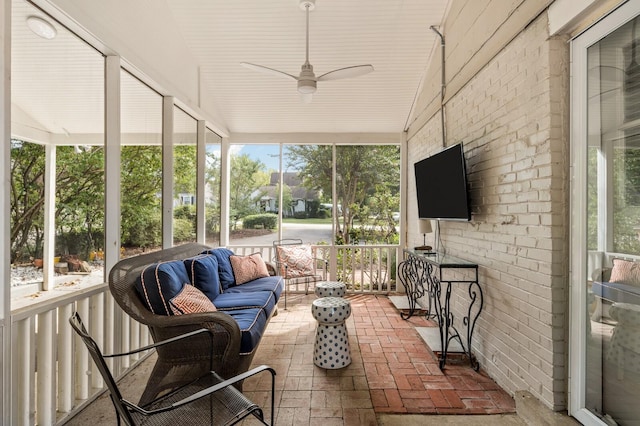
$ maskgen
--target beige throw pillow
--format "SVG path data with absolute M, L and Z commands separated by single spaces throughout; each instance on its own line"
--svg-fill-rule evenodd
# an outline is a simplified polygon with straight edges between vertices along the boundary
M 613 259 L 613 267 L 609 281 L 636 286 L 640 286 L 640 263 L 619 259 Z
M 259 252 L 247 256 L 233 255 L 229 256 L 235 279 L 237 285 L 240 285 L 258 278 L 268 277 L 269 273 L 266 265 Z
M 286 277 L 289 278 L 311 276 L 315 274 L 314 262 L 311 245 L 294 245 L 288 246 L 284 245 L 277 247 L 277 252 L 279 263 L 279 274 L 285 277 L 285 265 L 286 267 Z

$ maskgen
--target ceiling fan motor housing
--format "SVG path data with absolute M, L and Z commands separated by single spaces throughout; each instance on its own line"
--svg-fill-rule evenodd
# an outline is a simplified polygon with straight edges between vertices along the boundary
M 304 63 L 301 68 L 301 72 L 298 78 L 298 82 L 297 84 L 299 93 L 307 94 L 314 93 L 317 88 L 317 82 L 316 77 L 313 71 L 313 66 L 308 63 Z
M 302 10 L 306 10 L 307 6 L 311 12 L 315 7 L 315 0 L 300 0 L 299 5 L 299 6 Z

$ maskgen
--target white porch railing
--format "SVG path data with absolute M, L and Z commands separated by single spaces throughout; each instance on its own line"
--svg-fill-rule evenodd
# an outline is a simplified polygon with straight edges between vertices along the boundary
M 132 320 L 119 308 L 110 294 L 105 283 L 11 311 L 12 331 L 11 357 L 12 361 L 12 382 L 10 391 L 12 396 L 12 425 L 52 425 L 63 423 L 70 417 L 96 398 L 104 389 L 104 383 L 81 340 L 75 336 L 68 321 L 73 311 L 78 311 L 89 331 L 104 353 L 125 352 L 152 343 L 147 328 Z M 396 268 L 399 249 L 397 245 L 362 246 L 358 245 L 332 246 L 314 246 L 316 256 L 330 260 L 329 280 L 345 281 L 349 293 L 386 293 L 396 291 Z M 134 355 L 129 357 L 108 361 L 114 375 L 118 380 L 147 355 Z M 273 246 L 230 246 L 234 252 L 241 255 L 261 252 L 264 259 L 271 261 L 275 255 Z
M 347 283 L 347 291 L 351 293 L 387 293 L 403 290 L 396 287 L 396 276 L 398 253 L 400 249 L 398 245 L 340 245 L 336 246 L 322 245 L 313 245 L 316 257 L 329 260 L 329 280 L 341 281 Z M 237 254 L 244 255 L 260 252 L 265 260 L 272 261 L 276 258 L 273 246 L 258 246 L 236 245 L 228 247 Z
M 92 336 L 99 344 L 104 353 L 126 351 L 151 343 L 147 328 L 132 320 L 116 305 L 105 283 L 93 287 L 13 311 L 11 315 L 12 327 L 12 343 L 11 347 L 12 363 L 12 425 L 52 425 L 63 422 L 102 392 L 104 383 L 81 340 L 75 336 L 68 321 L 73 311 L 78 311 Z M 109 360 L 113 374 L 117 378 L 122 376 L 145 356 L 138 355 L 122 358 L 119 363 Z

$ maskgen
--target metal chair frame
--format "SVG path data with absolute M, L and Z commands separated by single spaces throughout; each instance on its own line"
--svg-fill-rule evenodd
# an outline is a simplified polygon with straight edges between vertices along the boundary
M 122 357 L 146 351 L 178 342 L 188 352 L 187 344 L 181 341 L 203 334 L 208 334 L 212 342 L 211 347 L 212 353 L 214 336 L 208 329 L 200 329 L 124 353 L 104 355 L 95 341 L 88 333 L 77 311 L 69 319 L 71 326 L 83 341 L 106 384 L 117 415 L 117 424 L 121 425 L 121 419 L 126 425 L 157 424 L 169 424 L 173 421 L 177 424 L 204 424 L 203 419 L 208 419 L 210 424 L 221 424 L 230 425 L 235 424 L 251 414 L 264 425 L 269 425 L 264 419 L 264 413 L 260 407 L 245 397 L 235 386 L 244 380 L 259 373 L 267 371 L 271 374 L 271 411 L 270 426 L 274 424 L 275 370 L 269 366 L 263 365 L 225 380 L 213 371 L 190 382 L 179 386 L 151 401 L 139 405 L 124 399 L 104 358 Z
M 322 262 L 322 275 L 315 274 L 311 275 L 291 277 L 288 277 L 287 271 L 288 267 L 286 263 L 281 262 L 278 255 L 278 246 L 300 246 L 304 245 L 301 239 L 286 238 L 286 239 L 277 240 L 273 242 L 274 250 L 274 257 L 273 261 L 276 266 L 276 272 L 278 275 L 283 267 L 285 272 L 283 276 L 284 284 L 284 309 L 287 309 L 287 297 L 289 282 L 290 280 L 305 279 L 305 294 L 308 294 L 309 284 L 310 282 L 327 281 L 328 260 L 312 256 L 312 259 L 316 265 L 315 271 L 317 268 L 317 263 Z

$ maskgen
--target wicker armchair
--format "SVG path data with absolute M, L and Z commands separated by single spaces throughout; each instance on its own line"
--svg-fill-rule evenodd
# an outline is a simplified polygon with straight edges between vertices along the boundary
M 153 314 L 143 304 L 135 289 L 135 282 L 144 268 L 151 263 L 181 259 L 196 255 L 211 247 L 195 243 L 190 243 L 183 245 L 121 260 L 109 272 L 109 286 L 111 293 L 118 304 L 130 317 L 148 327 L 154 341 L 159 342 L 203 328 L 209 331 L 213 336 L 213 351 L 209 334 L 194 336 L 187 347 L 183 345 L 170 345 L 157 348 L 157 360 L 140 401 L 141 405 L 147 404 L 164 391 L 180 386 L 203 375 L 212 370 L 217 372 L 222 378 L 227 379 L 248 370 L 255 352 L 247 354 L 240 355 L 240 346 L 241 332 L 236 322 L 228 315 L 220 311 L 176 316 L 166 316 Z M 239 382 L 234 385 L 241 390 L 243 382 Z
M 170 424 L 189 425 L 230 425 L 238 423 L 251 414 L 261 423 L 267 425 L 263 410 L 256 404 L 247 398 L 233 385 L 259 373 L 266 372 L 271 373 L 271 403 L 270 424 L 274 425 L 275 370 L 267 366 L 263 365 L 229 379 L 225 380 L 212 370 L 179 387 L 153 400 L 144 403 L 136 404 L 124 399 L 107 365 L 105 358 L 121 357 L 155 348 L 159 349 L 166 346 L 184 346 L 193 338 L 205 336 L 213 346 L 213 338 L 205 328 L 125 353 L 117 354 L 103 354 L 99 347 L 87 331 L 79 315 L 75 313 L 68 320 L 87 348 L 107 386 L 116 413 L 118 426 L 123 422 L 127 425 L 166 425 Z

